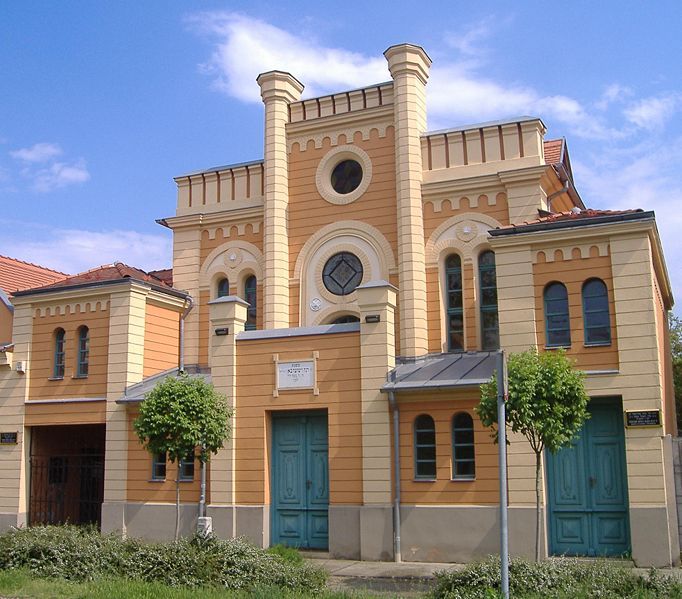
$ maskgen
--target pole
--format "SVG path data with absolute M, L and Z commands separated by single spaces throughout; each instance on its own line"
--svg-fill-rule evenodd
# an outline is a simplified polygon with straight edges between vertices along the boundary
M 507 395 L 507 378 L 504 351 L 500 350 L 497 357 L 497 393 L 499 468 L 500 490 L 500 546 L 501 568 L 501 590 L 504 598 L 509 599 L 509 570 L 508 537 L 507 482 L 506 437 L 506 422 L 505 403 Z
M 400 449 L 399 408 L 393 391 L 389 391 L 389 402 L 393 411 L 394 467 L 394 506 L 393 511 L 394 533 L 394 561 L 399 564 L 402 560 L 401 555 L 401 523 L 400 510 L 401 494 L 400 471 Z

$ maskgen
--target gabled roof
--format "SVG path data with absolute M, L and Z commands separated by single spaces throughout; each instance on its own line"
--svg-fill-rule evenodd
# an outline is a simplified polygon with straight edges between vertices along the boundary
M 495 369 L 498 352 L 478 351 L 474 352 L 433 354 L 414 359 L 407 360 L 393 369 L 389 374 L 389 381 L 382 386 L 382 392 L 392 392 L 449 389 L 467 387 L 476 387 L 490 380 Z
M 596 224 L 605 224 L 625 221 L 653 219 L 655 214 L 651 211 L 644 211 L 640 209 L 621 210 L 575 209 L 570 211 L 548 214 L 531 221 L 503 226 L 489 231 L 490 235 L 494 237 L 513 234 Z
M 71 276 L 65 277 L 53 283 L 21 291 L 16 294 L 20 296 L 59 290 L 63 290 L 118 282 L 126 280 L 133 280 L 149 284 L 154 287 L 163 291 L 171 292 L 176 295 L 186 296 L 186 294 L 175 289 L 167 282 L 168 274 L 162 270 L 158 276 L 116 261 L 114 264 L 103 265 L 93 269 Z
M 126 388 L 123 396 L 116 400 L 117 403 L 138 403 L 144 400 L 146 395 L 160 382 L 169 377 L 179 378 L 181 375 L 179 368 L 171 368 L 146 378 L 139 382 Z M 199 378 L 208 383 L 212 382 L 210 369 L 203 368 L 197 365 L 189 365 L 184 368 L 184 373 L 193 378 Z
M 148 272 L 149 275 L 161 280 L 167 284 L 167 285 L 172 286 L 173 284 L 173 268 L 167 268 L 169 269 L 153 270 Z
M 68 276 L 64 273 L 21 260 L 0 255 L 0 290 L 4 291 L 7 295 L 11 295 L 18 291 L 34 287 L 42 286 L 56 282 Z

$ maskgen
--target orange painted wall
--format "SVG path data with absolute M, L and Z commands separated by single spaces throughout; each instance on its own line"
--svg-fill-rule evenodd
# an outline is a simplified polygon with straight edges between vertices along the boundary
M 64 402 L 56 403 L 29 403 L 25 408 L 25 426 L 53 425 L 98 424 L 104 424 L 106 420 L 106 400 L 100 401 L 77 402 L 69 403 Z
M 65 314 L 55 314 L 47 316 L 35 316 L 33 322 L 32 354 L 31 359 L 30 399 L 50 399 L 74 397 L 102 397 L 106 395 L 108 355 L 109 315 L 108 305 L 103 311 L 98 300 L 95 311 L 90 311 L 87 303 L 85 312 L 81 313 L 78 306 L 74 313 L 67 308 Z M 76 372 L 78 351 L 77 329 L 82 325 L 88 326 L 90 339 L 89 352 L 89 373 L 87 378 L 73 378 Z M 48 380 L 53 376 L 54 358 L 54 331 L 60 327 L 65 330 L 65 341 L 66 361 L 64 380 Z
M 447 346 L 444 347 L 441 341 L 441 310 L 444 309 L 441 305 L 441 295 L 439 281 L 439 271 L 437 267 L 427 267 L 426 272 L 427 314 L 428 338 L 428 351 L 431 353 L 438 353 L 443 351 L 447 351 Z
M 145 322 L 143 376 L 147 377 L 178 365 L 179 339 L 179 327 L 180 313 L 174 310 L 147 303 L 146 307 Z
M 497 448 L 490 435 L 490 430 L 484 427 L 473 410 L 479 401 L 478 389 L 457 392 L 423 394 L 412 400 L 408 397 L 400 400 L 400 434 L 401 490 L 402 504 L 498 504 L 499 494 Z M 471 414 L 474 423 L 475 463 L 476 478 L 472 481 L 452 480 L 452 417 L 462 411 Z M 422 414 L 429 414 L 434 420 L 436 431 L 436 448 L 437 472 L 435 481 L 416 481 L 414 477 L 414 449 L 413 430 L 415 418 Z
M 129 427 L 127 495 L 128 502 L 152 502 L 175 503 L 175 481 L 177 474 L 177 465 L 168 463 L 166 469 L 166 481 L 151 481 L 152 469 L 152 457 L 144 448 L 139 441 L 133 429 L 132 423 L 137 415 L 137 410 L 131 407 L 128 418 Z M 199 471 L 199 462 L 195 461 L 195 479 L 190 482 L 181 482 L 181 503 L 198 503 L 200 490 Z M 207 482 L 207 500 L 210 500 L 210 482 Z
M 442 223 L 452 217 L 461 214 L 470 212 L 487 215 L 495 219 L 503 225 L 509 224 L 509 217 L 507 197 L 505 193 L 501 192 L 495 195 L 496 201 L 495 205 L 491 206 L 488 205 L 488 196 L 484 195 L 478 196 L 477 206 L 471 206 L 472 203 L 468 197 L 458 198 L 452 201 L 448 199 L 443 200 L 440 206 L 440 210 L 436 211 L 436 203 L 426 200 L 423 207 L 424 227 L 425 239 L 428 239 L 435 229 Z
M 321 148 L 315 148 L 314 142 L 310 142 L 303 152 L 295 142 L 289 156 L 289 211 L 288 215 L 289 233 L 290 271 L 292 276 L 298 255 L 304 243 L 321 227 L 342 220 L 359 220 L 374 226 L 385 236 L 392 247 L 396 249 L 397 217 L 395 179 L 394 130 L 389 126 L 384 137 L 380 137 L 377 130 L 373 129 L 368 140 L 363 140 L 360 132 L 356 133 L 352 143 L 364 150 L 370 157 L 372 164 L 372 176 L 370 185 L 360 199 L 347 205 L 334 205 L 324 200 L 320 195 L 315 184 L 316 170 L 320 161 L 332 147 L 329 138 L 324 138 Z M 347 143 L 344 135 L 339 135 L 338 146 Z
M 10 342 L 12 339 L 12 332 L 13 316 L 8 307 L 3 304 L 5 303 L 0 303 L 0 344 Z
M 618 358 L 618 347 L 611 265 L 610 256 L 599 256 L 597 248 L 593 246 L 590 250 L 590 257 L 580 258 L 579 250 L 575 249 L 567 259 L 562 259 L 562 250 L 557 250 L 554 262 L 547 262 L 544 252 L 538 254 L 538 263 L 533 265 L 535 292 L 536 321 L 538 346 L 543 349 L 546 343 L 543 294 L 545 286 L 550 282 L 557 281 L 565 285 L 568 293 L 571 334 L 571 347 L 566 350 L 567 355 L 575 360 L 577 367 L 587 370 L 617 370 L 619 365 Z M 602 279 L 608 288 L 612 342 L 609 346 L 586 347 L 584 343 L 584 324 L 582 312 L 582 286 L 585 281 L 594 277 Z
M 237 341 L 237 384 L 235 442 L 237 455 L 236 470 L 237 502 L 243 504 L 261 504 L 269 501 L 269 460 L 270 444 L 269 425 L 271 412 L 283 410 L 328 410 L 330 503 L 345 504 L 358 504 L 362 502 L 362 460 L 359 333 L 343 333 L 275 339 Z M 275 369 L 273 354 L 278 354 L 280 361 L 310 359 L 313 351 L 318 351 L 317 372 L 320 394 L 314 397 L 312 390 L 280 391 L 279 397 L 273 397 Z

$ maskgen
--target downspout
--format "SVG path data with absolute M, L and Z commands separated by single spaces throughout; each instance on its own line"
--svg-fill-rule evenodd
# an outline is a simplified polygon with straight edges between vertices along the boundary
M 393 415 L 393 436 L 394 446 L 393 450 L 394 456 L 394 504 L 393 513 L 394 535 L 394 562 L 399 563 L 402 561 L 401 556 L 401 525 L 400 510 L 401 494 L 400 471 L 400 463 L 399 408 L 393 391 L 389 391 L 388 396 Z
M 184 322 L 186 318 L 194 307 L 194 302 L 191 296 L 188 295 L 186 299 L 187 304 L 180 318 L 179 343 L 179 360 L 178 369 L 179 373 L 184 372 Z
M 551 203 L 555 197 L 557 197 L 569 191 L 569 183 L 566 179 L 562 188 L 555 192 L 551 194 L 547 197 L 547 211 L 552 213 Z

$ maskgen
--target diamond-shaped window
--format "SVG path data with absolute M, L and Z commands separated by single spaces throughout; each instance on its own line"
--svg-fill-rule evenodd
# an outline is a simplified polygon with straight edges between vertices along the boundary
M 341 252 L 331 257 L 326 263 L 323 270 L 323 281 L 326 288 L 332 293 L 336 295 L 343 296 L 352 293 L 361 282 L 363 275 L 363 268 L 361 262 L 356 256 L 349 252 Z

